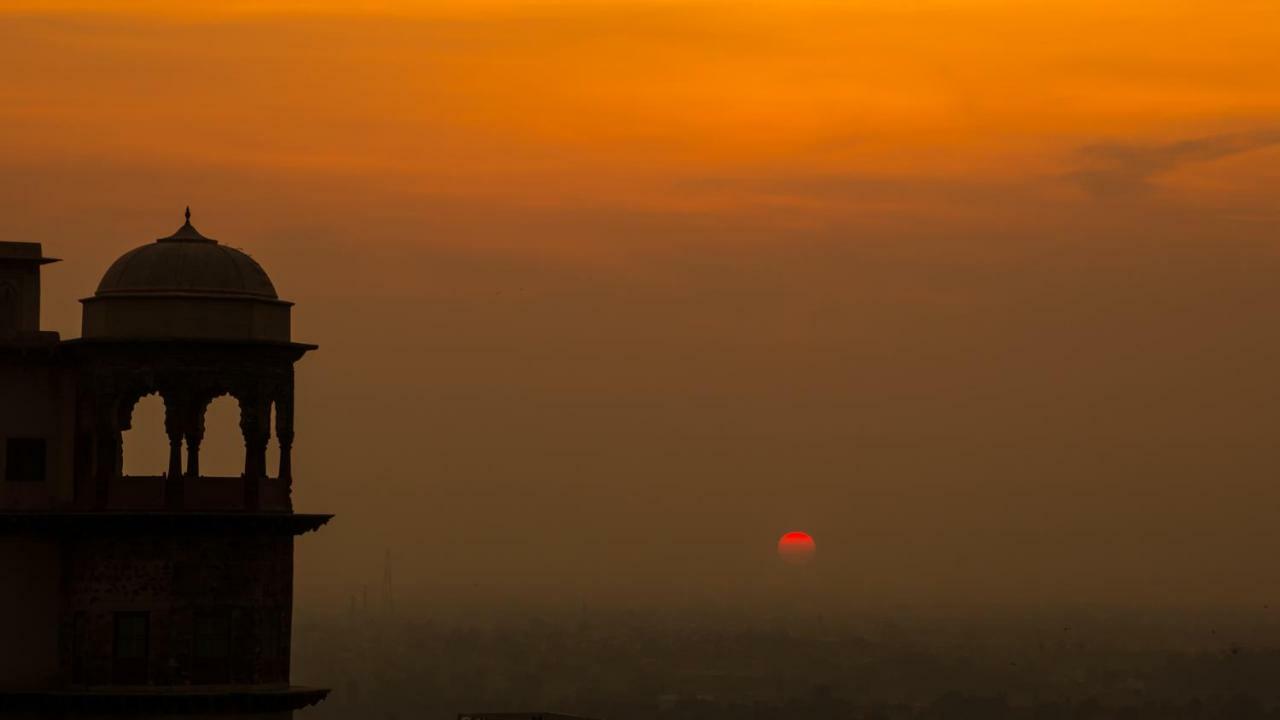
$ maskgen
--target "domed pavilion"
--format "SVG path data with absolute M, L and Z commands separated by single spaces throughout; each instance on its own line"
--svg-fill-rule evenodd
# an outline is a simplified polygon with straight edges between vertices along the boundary
M 0 566 L 7 589 L 0 599 L 0 717 L 97 717 L 101 715 L 283 718 L 324 698 L 328 691 L 290 685 L 294 537 L 325 525 L 331 516 L 293 512 L 294 364 L 315 347 L 291 340 L 291 303 L 281 299 L 263 267 L 246 253 L 200 234 L 187 212 L 186 222 L 174 233 L 124 253 L 106 271 L 92 296 L 83 299 L 82 337 L 70 340 L 39 330 L 40 268 L 48 262 L 37 243 L 0 242 L 0 415 Z M 161 476 L 129 476 L 122 472 L 122 433 L 130 428 L 138 400 L 155 393 L 163 400 L 169 464 Z M 244 447 L 243 472 L 229 478 L 201 473 L 200 454 L 206 409 L 219 396 L 230 396 L 238 403 Z M 273 435 L 279 446 L 279 464 L 268 468 L 265 449 Z

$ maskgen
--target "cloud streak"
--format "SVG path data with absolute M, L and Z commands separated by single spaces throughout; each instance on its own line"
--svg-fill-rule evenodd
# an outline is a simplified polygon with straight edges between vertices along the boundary
M 1179 168 L 1241 154 L 1280 144 L 1280 128 L 1267 128 L 1248 132 L 1219 134 L 1154 145 L 1115 143 L 1103 143 L 1086 146 L 1079 151 L 1087 167 L 1069 174 L 1068 178 L 1095 196 L 1104 197 L 1128 197 L 1148 191 L 1154 178 Z

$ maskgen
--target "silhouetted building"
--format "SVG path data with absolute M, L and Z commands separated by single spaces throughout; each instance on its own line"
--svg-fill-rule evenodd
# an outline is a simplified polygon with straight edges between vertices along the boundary
M 458 715 L 458 720 L 592 720 L 587 718 L 554 713 L 529 713 L 463 713 Z
M 289 303 L 280 299 L 264 270 L 246 254 L 199 235 L 189 219 L 176 233 L 122 255 L 106 272 L 94 296 L 83 300 L 83 337 L 69 341 L 39 330 L 40 267 L 47 262 L 38 244 L 0 242 L 0 539 L 0 715 L 33 717 L 101 714 L 289 717 L 293 710 L 320 701 L 328 691 L 290 686 L 294 537 L 322 526 L 331 516 L 293 513 L 291 497 L 295 362 L 315 346 L 291 342 Z M 155 392 L 163 399 L 169 451 L 167 473 L 153 478 L 123 475 L 122 438 L 139 399 Z M 244 470 L 239 477 L 210 477 L 199 472 L 206 407 L 222 394 L 238 400 L 245 449 Z M 274 477 L 265 463 L 273 413 L 280 456 Z

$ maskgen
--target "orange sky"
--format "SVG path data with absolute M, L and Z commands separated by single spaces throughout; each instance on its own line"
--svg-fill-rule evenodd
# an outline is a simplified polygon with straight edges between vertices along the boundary
M 442 586 L 576 583 L 605 593 L 604 571 L 625 559 L 643 589 L 742 582 L 784 529 L 809 529 L 823 547 L 833 589 L 887 595 L 942 584 L 958 597 L 1043 595 L 1112 599 L 1171 592 L 1233 600 L 1280 583 L 1250 570 L 1257 548 L 1280 549 L 1270 508 L 1278 506 L 1274 373 L 1280 345 L 1268 334 L 1280 309 L 1280 5 L 1270 0 L 1219 2 L 935 0 L 864 2 L 585 1 L 112 3 L 17 1 L 0 6 L 0 239 L 39 241 L 65 262 L 47 271 L 45 325 L 76 336 L 79 306 L 114 256 L 177 227 L 186 204 L 202 232 L 253 252 L 296 308 L 296 337 L 323 346 L 300 370 L 299 498 L 310 509 L 337 509 L 344 518 L 303 556 L 304 597 L 334 597 L 377 575 L 384 547 L 414 547 L 426 525 L 444 540 L 405 571 L 406 583 L 439 598 Z
M 349 3 L 181 3 L 120 3 L 114 12 L 86 12 L 100 3 L 37 3 L 6 12 L 0 61 L 18 72 L 3 88 L 2 149 L 9 162 L 126 162 L 133 167 L 184 168 L 373 183 L 376 191 L 562 205 L 705 211 L 799 205 L 832 213 L 858 198 L 818 198 L 793 184 L 830 176 L 964 182 L 1018 182 L 1067 173 L 1087 163 L 1079 148 L 1096 143 L 1155 144 L 1270 127 L 1280 110 L 1279 8 L 1273 2 L 1173 3 L 947 1 L 943 2 L 517 2 Z M 1232 158 L 1239 183 L 1246 187 L 1266 178 L 1271 157 Z M 1199 185 L 1182 191 L 1223 196 L 1241 188 Z M 1152 179 L 1178 187 L 1177 167 Z

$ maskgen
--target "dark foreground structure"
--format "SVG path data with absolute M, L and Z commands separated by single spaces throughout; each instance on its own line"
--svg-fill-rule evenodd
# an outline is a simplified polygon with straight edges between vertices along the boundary
M 458 715 L 458 720 L 593 720 L 589 718 L 552 713 L 530 712 L 520 712 L 516 713 L 463 713 Z
M 69 341 L 39 329 L 40 268 L 48 262 L 37 243 L 0 243 L 0 531 L 0 717 L 182 716 L 287 718 L 297 709 L 323 700 L 328 690 L 290 686 L 294 537 L 321 527 L 331 516 L 293 513 L 291 497 L 295 362 L 315 346 L 291 342 L 290 303 L 280 300 L 268 276 L 250 256 L 204 237 L 189 223 L 174 234 L 126 253 L 108 269 L 94 295 L 83 300 L 83 337 Z M 170 452 L 166 474 L 152 478 L 122 474 L 122 437 L 139 399 L 154 392 L 163 399 Z M 208 477 L 199 470 L 206 407 L 222 394 L 237 399 L 245 448 L 244 472 L 240 477 Z M 272 416 L 281 459 L 273 477 L 266 463 Z

